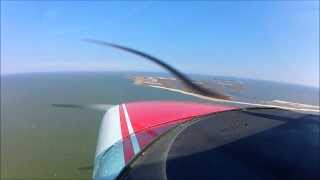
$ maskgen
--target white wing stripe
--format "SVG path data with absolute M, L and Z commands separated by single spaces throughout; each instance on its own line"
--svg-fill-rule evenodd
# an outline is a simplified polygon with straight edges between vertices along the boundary
M 134 132 L 132 126 L 131 121 L 128 114 L 127 109 L 125 105 L 126 104 L 122 104 L 123 109 L 124 111 L 126 123 L 128 128 L 129 134 L 133 134 Z
M 133 146 L 134 153 L 136 154 L 140 151 L 140 147 L 136 136 L 132 127 L 131 121 L 127 111 L 127 109 L 125 105 L 126 104 L 122 104 L 123 110 L 124 110 L 125 118 L 128 129 L 130 136 L 131 141 Z

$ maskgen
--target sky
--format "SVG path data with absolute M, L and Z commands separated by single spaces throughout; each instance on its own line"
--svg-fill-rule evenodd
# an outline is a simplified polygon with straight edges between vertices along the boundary
M 90 38 L 112 42 L 142 50 L 164 60 L 178 69 L 185 73 L 230 76 L 285 82 L 319 87 L 319 1 L 256 1 L 252 2 L 238 1 L 221 2 L 217 1 L 177 1 L 173 2 L 147 1 L 128 2 L 124 1 L 33 1 L 1 1 L 1 74 L 23 73 L 30 72 L 81 71 L 161 71 L 159 67 L 144 61 L 134 56 L 120 51 L 83 42 L 82 38 Z

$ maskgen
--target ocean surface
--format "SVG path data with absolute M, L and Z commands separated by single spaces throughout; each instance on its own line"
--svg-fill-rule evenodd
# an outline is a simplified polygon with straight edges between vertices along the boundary
M 210 103 L 212 102 L 181 94 L 145 86 L 134 85 L 128 77 L 142 73 L 109 72 L 89 73 L 37 73 L 1 76 L 1 179 L 90 179 L 92 171 L 87 167 L 93 164 L 96 143 L 100 121 L 104 113 L 85 109 L 58 108 L 51 105 L 53 104 L 116 104 L 133 101 L 152 100 L 168 100 L 191 101 Z M 240 91 L 229 90 L 226 92 L 239 100 L 251 102 L 257 102 L 279 100 L 315 105 L 319 105 L 319 89 L 310 87 L 254 80 L 223 77 L 217 78 L 230 79 L 240 83 L 245 87 Z M 208 80 L 213 77 L 196 77 Z

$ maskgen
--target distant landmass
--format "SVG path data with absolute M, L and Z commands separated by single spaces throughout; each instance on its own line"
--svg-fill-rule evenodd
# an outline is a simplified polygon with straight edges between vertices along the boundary
M 220 91 L 221 94 L 227 95 L 233 99 L 231 100 L 221 100 L 200 95 L 194 92 L 174 77 L 166 76 L 155 76 L 138 75 L 129 77 L 135 85 L 144 85 L 152 87 L 181 93 L 201 98 L 215 101 L 219 101 L 252 106 L 263 106 L 283 108 L 285 109 L 302 111 L 319 112 L 319 95 L 317 96 L 316 88 L 314 94 L 309 94 L 310 87 L 301 87 L 305 88 L 305 93 L 298 93 L 293 96 L 288 98 L 287 94 L 292 94 L 291 91 L 299 91 L 299 85 L 294 88 L 294 85 L 283 84 L 271 82 L 260 81 L 251 80 L 250 85 L 252 86 L 247 86 L 247 83 L 243 82 L 238 79 L 236 80 L 213 77 L 209 79 L 203 80 L 196 80 L 193 82 L 202 86 Z M 261 97 L 257 96 L 259 93 L 255 91 L 252 95 L 247 93 L 256 90 L 260 90 L 251 84 L 255 81 L 256 86 L 259 86 L 259 83 L 269 83 L 271 86 L 262 91 L 270 90 L 267 94 L 271 95 L 275 93 L 275 99 L 264 99 L 264 95 L 267 95 L 261 93 Z M 287 95 L 283 97 L 277 97 L 278 92 L 280 87 L 282 93 L 286 88 Z M 315 98 L 313 102 L 311 98 L 302 99 L 298 96 L 310 96 Z M 291 102 L 295 100 L 299 101 L 301 102 Z

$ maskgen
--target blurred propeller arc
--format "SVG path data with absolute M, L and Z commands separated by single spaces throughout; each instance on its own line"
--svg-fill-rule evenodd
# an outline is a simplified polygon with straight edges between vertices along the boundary
M 89 104 L 85 105 L 75 104 L 52 104 L 53 107 L 60 108 L 65 108 L 82 109 L 88 109 L 98 111 L 103 111 L 103 112 L 107 111 L 110 107 L 115 106 L 111 104 Z
M 83 39 L 83 41 L 99 45 L 106 46 L 118 49 L 141 57 L 149 61 L 158 65 L 171 73 L 178 79 L 188 88 L 193 92 L 197 93 L 201 95 L 213 98 L 220 99 L 229 100 L 232 98 L 219 92 L 213 89 L 209 89 L 195 83 L 185 75 L 179 71 L 163 61 L 155 57 L 141 51 L 127 47 L 116 44 L 98 40 L 90 39 Z

